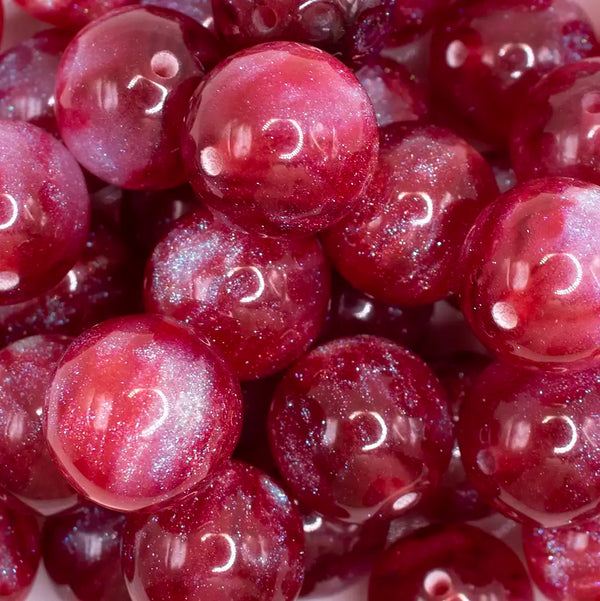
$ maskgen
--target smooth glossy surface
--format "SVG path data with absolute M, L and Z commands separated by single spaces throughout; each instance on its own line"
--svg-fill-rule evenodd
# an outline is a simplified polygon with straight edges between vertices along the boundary
M 78 161 L 94 175 L 109 183 L 130 189 L 162 189 L 176 186 L 185 180 L 180 151 L 181 131 L 190 96 L 202 77 L 221 58 L 218 44 L 210 33 L 191 18 L 167 9 L 146 6 L 129 8 L 100 18 L 81 31 L 68 46 L 61 61 L 57 77 L 56 98 L 56 115 L 61 137 Z
M 46 291 L 60 280 L 74 264 L 83 248 L 89 227 L 90 202 L 81 170 L 73 158 L 56 139 L 44 131 L 27 123 L 6 121 L 0 121 L 0 235 L 0 305 L 22 302 Z
M 13 343 L 0 351 L 0 480 L 4 488 L 32 507 L 45 513 L 62 510 L 75 502 L 75 494 L 63 478 L 48 451 L 42 431 L 42 411 L 46 392 L 59 361 L 70 342 L 70 338 L 59 336 L 35 336 Z
M 314 233 L 334 223 L 355 207 L 375 168 L 378 149 L 376 118 L 367 95 L 350 70 L 333 57 L 315 48 L 291 42 L 273 42 L 248 49 L 229 58 L 213 70 L 194 93 L 183 139 L 183 152 L 192 185 L 202 200 L 248 230 L 273 235 Z
M 385 339 L 368 335 L 335 340 L 314 349 L 294 365 L 285 375 L 275 393 L 269 417 L 270 445 L 279 470 L 290 489 L 303 505 L 328 517 L 360 524 L 377 515 L 387 519 L 402 514 L 418 503 L 423 493 L 435 487 L 448 464 L 453 438 L 452 424 L 441 387 L 428 367 L 410 351 Z
M 230 369 L 216 353 L 177 322 L 162 317 L 146 315 L 111 319 L 92 328 L 75 340 L 62 359 L 47 395 L 45 422 L 48 442 L 59 464 L 75 487 L 96 503 L 120 511 L 147 509 L 170 500 L 198 484 L 232 453 L 238 437 L 241 423 L 241 402 L 239 386 Z
M 293 601 L 300 590 L 304 564 L 302 522 L 296 507 L 283 491 L 265 473 L 239 462 L 232 462 L 221 469 L 195 494 L 191 494 L 179 504 L 152 517 L 132 517 L 128 526 L 123 551 L 125 574 L 132 601 L 202 601 L 206 599 L 221 599 L 229 601 Z
M 519 180 L 524 181 L 545 176 L 561 176 L 572 177 L 600 184 L 600 174 L 598 167 L 600 160 L 600 139 L 597 134 L 600 129 L 600 59 L 588 59 L 561 68 L 547 76 L 532 89 L 527 101 L 519 111 L 512 130 L 511 155 Z
M 121 545 L 127 517 L 90 503 L 84 503 L 74 509 L 52 517 L 44 523 L 42 535 L 42 550 L 45 568 L 52 579 L 59 587 L 60 591 L 80 601 L 130 601 L 122 573 L 121 562 Z
M 583 522 L 597 514 L 600 507 L 600 424 L 597 419 L 600 409 L 600 372 L 592 371 L 563 375 L 518 370 L 511 366 L 496 364 L 485 370 L 463 404 L 458 425 L 458 440 L 468 477 L 486 501 L 512 519 L 552 527 L 564 525 L 572 521 Z
M 496 144 L 506 144 L 515 113 L 528 100 L 528 90 L 544 75 L 561 66 L 598 54 L 600 48 L 594 34 L 592 25 L 583 10 L 570 0 L 487 0 L 460 5 L 434 29 L 431 56 L 431 76 L 440 102 L 449 105 L 471 124 L 476 135 Z
M 143 6 L 156 6 L 177 11 L 184 14 L 193 19 L 213 33 L 215 33 L 213 10 L 211 0 L 143 0 L 139 3 Z
M 448 130 L 432 126 L 409 126 L 393 125 L 381 130 L 381 148 L 378 168 L 359 208 L 325 233 L 323 239 L 326 251 L 338 271 L 356 288 L 386 303 L 408 305 L 427 304 L 444 298 L 458 289 L 456 265 L 464 238 L 481 210 L 496 197 L 498 190 L 491 170 L 479 153 L 466 142 Z
M 576 180 L 561 178 L 534 181 L 517 187 L 502 196 L 481 214 L 465 242 L 461 259 L 463 278 L 461 293 L 462 308 L 467 320 L 480 340 L 503 359 L 519 365 L 559 371 L 585 368 L 598 364 L 600 357 L 600 287 L 599 280 L 600 250 L 595 242 L 600 224 L 600 187 Z
M 398 541 L 386 550 L 376 563 L 369 585 L 369 601 L 440 601 L 444 600 L 481 601 L 496 599 L 503 601 L 532 601 L 533 594 L 526 570 L 515 553 L 504 543 L 479 529 L 471 526 L 456 524 L 426 528 Z
M 200 336 L 209 339 L 228 361 L 242 380 L 268 376 L 288 366 L 304 352 L 318 336 L 327 314 L 330 285 L 330 271 L 319 242 L 315 237 L 292 240 L 281 240 L 250 234 L 231 226 L 204 209 L 200 209 L 178 223 L 156 247 L 147 264 L 145 284 L 145 306 L 147 311 L 167 315 L 186 323 Z

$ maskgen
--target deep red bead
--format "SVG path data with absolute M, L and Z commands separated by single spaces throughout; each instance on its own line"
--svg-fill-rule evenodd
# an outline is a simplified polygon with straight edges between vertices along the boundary
M 139 3 L 143 6 L 156 6 L 177 11 L 184 14 L 193 19 L 213 33 L 215 33 L 214 18 L 211 0 L 143 0 Z
M 130 601 L 121 567 L 121 545 L 127 517 L 90 503 L 83 503 L 76 508 L 48 518 L 44 524 L 42 534 L 42 551 L 45 568 L 52 579 L 59 587 L 59 591 L 66 593 L 80 601 Z
M 297 362 L 285 375 L 275 393 L 269 417 L 270 445 L 278 468 L 294 496 L 308 509 L 319 512 L 327 518 L 362 523 L 375 516 L 390 518 L 401 514 L 417 504 L 423 494 L 434 488 L 448 464 L 453 440 L 453 429 L 443 391 L 430 369 L 414 354 L 388 340 L 371 336 L 358 336 L 335 340 L 314 349 Z
M 47 395 L 45 421 L 48 443 L 63 471 L 75 488 L 98 504 L 123 512 L 147 509 L 169 501 L 195 486 L 231 455 L 238 439 L 241 422 L 241 397 L 238 384 L 231 370 L 213 350 L 181 325 L 164 317 L 147 315 L 115 318 L 91 328 L 72 343 L 60 363 Z
M 0 479 L 3 487 L 33 508 L 44 513 L 59 511 L 75 503 L 76 499 L 75 493 L 63 478 L 48 451 L 42 431 L 42 412 L 46 393 L 59 361 L 71 340 L 65 336 L 34 336 L 16 342 L 0 350 Z
M 202 77 L 221 58 L 217 42 L 210 33 L 191 18 L 171 10 L 147 6 L 126 8 L 96 20 L 77 35 L 64 52 L 57 74 L 56 101 L 56 115 L 61 137 L 78 161 L 93 174 L 106 182 L 126 188 L 139 189 L 164 189 L 183 183 L 185 177 L 180 152 L 181 131 L 190 96 Z
M 497 144 L 506 144 L 516 111 L 529 100 L 528 91 L 542 76 L 563 65 L 598 54 L 600 49 L 594 34 L 593 27 L 583 9 L 570 0 L 488 0 L 460 5 L 434 28 L 431 51 L 431 73 L 437 95 L 444 104 L 449 105 L 471 124 L 476 135 Z
M 90 202 L 81 170 L 74 159 L 56 139 L 41 129 L 22 122 L 0 121 L 0 187 L 2 191 L 0 195 L 0 305 L 22 302 L 46 291 L 60 280 L 74 264 L 83 248 L 89 227 Z
M 552 601 L 592 601 L 600 596 L 600 583 L 598 576 L 600 569 L 600 524 L 596 520 L 576 527 L 554 529 L 548 529 L 525 527 L 523 533 L 523 543 L 525 556 L 532 579 L 541 591 Z
M 461 293 L 463 313 L 481 341 L 503 359 L 519 365 L 561 371 L 568 369 L 581 369 L 598 364 L 600 357 L 600 258 L 595 240 L 600 226 L 600 186 L 565 178 L 550 178 L 521 185 L 503 195 L 480 215 L 465 242 L 461 262 L 463 280 Z
M 524 181 L 540 177 L 555 176 L 573 177 L 600 184 L 600 176 L 597 166 L 600 159 L 600 147 L 597 135 L 600 128 L 600 59 L 588 59 L 559 68 L 541 80 L 531 91 L 517 115 L 513 126 L 511 142 L 511 156 L 519 180 Z
M 526 570 L 517 556 L 506 544 L 480 529 L 463 524 L 452 524 L 425 528 L 395 543 L 385 551 L 377 561 L 369 582 L 369 601 L 436 601 L 441 600 L 484 601 L 488 599 L 501 599 L 505 601 L 533 601 L 533 594 Z
M 200 209 L 179 222 L 156 247 L 147 264 L 145 284 L 145 305 L 147 311 L 167 315 L 186 323 L 200 336 L 209 339 L 228 361 L 241 380 L 264 377 L 285 368 L 302 354 L 318 336 L 327 314 L 330 286 L 330 271 L 319 242 L 315 237 L 287 240 L 264 237 L 233 227 L 204 209 Z
M 466 142 L 448 130 L 432 126 L 411 126 L 393 125 L 382 129 L 379 165 L 372 182 L 365 192 L 363 201 L 357 210 L 324 233 L 325 250 L 338 271 L 356 288 L 386 303 L 407 305 L 426 304 L 442 299 L 457 290 L 459 284 L 456 267 L 462 242 L 481 210 L 496 197 L 498 190 L 490 168 L 480 154 Z
M 436 21 L 452 3 L 452 0 L 396 0 L 393 6 L 392 12 L 393 16 L 391 33 L 389 41 L 399 45 L 407 43 L 416 37 L 425 33 L 433 26 Z
M 336 222 L 355 207 L 376 166 L 378 147 L 376 118 L 367 94 L 349 69 L 333 57 L 315 48 L 291 42 L 273 42 L 248 49 L 230 57 L 208 75 L 193 95 L 182 147 L 192 185 L 202 200 L 246 229 L 270 235 L 315 233 Z
M 498 362 L 485 370 L 463 403 L 458 426 L 458 440 L 468 477 L 486 501 L 512 519 L 552 527 L 564 525 L 572 521 L 582 522 L 599 513 L 600 505 L 600 428 L 595 417 L 600 410 L 600 372 L 589 371 L 566 375 L 520 370 Z
M 240 462 L 232 462 L 222 467 L 196 494 L 190 494 L 181 503 L 152 516 L 132 516 L 128 524 L 123 551 L 125 574 L 132 601 L 196 600 L 213 598 L 231 601 L 293 601 L 300 590 L 304 566 L 302 522 L 298 510 L 280 487 L 264 473 Z

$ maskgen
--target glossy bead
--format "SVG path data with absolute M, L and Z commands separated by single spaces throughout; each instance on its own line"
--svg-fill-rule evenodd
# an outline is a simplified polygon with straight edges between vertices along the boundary
M 147 6 L 124 9 L 99 19 L 79 33 L 67 48 L 61 61 L 57 77 L 56 98 L 56 115 L 61 137 L 78 161 L 94 175 L 109 183 L 130 189 L 160 189 L 173 187 L 183 182 L 185 178 L 180 152 L 180 140 L 183 120 L 191 94 L 202 77 L 220 58 L 217 42 L 209 32 L 190 18 L 170 10 Z
M 458 426 L 458 440 L 468 477 L 486 501 L 512 519 L 552 527 L 564 525 L 572 521 L 582 522 L 597 514 L 600 508 L 600 426 L 596 417 L 600 409 L 600 372 L 590 371 L 564 375 L 518 370 L 511 366 L 497 363 L 485 370 L 463 403 Z
M 550 178 L 521 185 L 503 195 L 480 215 L 465 242 L 461 260 L 463 278 L 461 294 L 463 311 L 467 320 L 481 341 L 504 360 L 523 366 L 552 370 L 583 369 L 597 364 L 600 356 L 600 287 L 598 282 L 599 250 L 594 242 L 600 225 L 600 186 L 564 178 Z
M 490 598 L 501 599 L 505 601 L 533 601 L 533 594 L 526 570 L 517 556 L 506 544 L 480 529 L 464 524 L 427 527 L 395 543 L 385 551 L 377 561 L 369 583 L 369 601 L 432 601 L 456 599 L 463 601 L 483 601 Z
M 367 92 L 372 103 L 380 127 L 396 122 L 413 122 L 422 121 L 428 116 L 428 109 L 425 99 L 425 92 L 405 67 L 390 59 L 379 56 L 366 59 L 354 73 Z
M 214 18 L 211 0 L 143 0 L 139 3 L 143 6 L 156 6 L 177 11 L 184 14 L 193 19 L 212 33 L 215 33 Z
M 600 153 L 597 137 L 600 126 L 600 59 L 587 59 L 558 69 L 547 76 L 532 89 L 527 102 L 521 107 L 513 126 L 511 144 L 511 157 L 520 181 L 549 176 L 561 176 L 572 177 L 600 184 L 600 176 L 597 169 Z
M 465 236 L 481 210 L 496 197 L 498 192 L 492 172 L 482 156 L 466 142 L 448 130 L 432 126 L 408 126 L 394 125 L 381 130 L 381 150 L 378 168 L 359 208 L 325 233 L 323 238 L 326 251 L 338 271 L 356 288 L 386 303 L 406 305 L 427 304 L 444 298 L 459 288 L 456 265 Z
M 444 104 L 449 105 L 468 121 L 477 135 L 495 144 L 506 145 L 516 111 L 529 100 L 528 91 L 544 75 L 563 65 L 598 54 L 600 47 L 595 37 L 592 25 L 581 7 L 570 0 L 487 0 L 458 7 L 434 28 L 431 50 L 431 73 L 437 95 Z
M 2 190 L 0 197 L 0 305 L 22 302 L 46 291 L 57 283 L 70 269 L 82 251 L 88 231 L 90 204 L 81 169 L 63 146 L 49 134 L 29 124 L 20 122 L 0 121 L 0 186 Z
M 106 321 L 85 332 L 72 343 L 60 363 L 47 395 L 45 422 L 48 442 L 58 462 L 75 488 L 93 501 L 108 508 L 123 512 L 147 509 L 169 501 L 197 485 L 232 453 L 239 434 L 241 418 L 241 402 L 239 386 L 230 369 L 215 352 L 176 322 L 157 316 L 129 316 Z
M 442 388 L 427 366 L 410 351 L 385 339 L 368 335 L 335 340 L 314 349 L 297 362 L 285 375 L 275 393 L 269 417 L 270 445 L 278 468 L 294 496 L 307 508 L 320 513 L 325 517 L 361 524 L 376 515 L 388 519 L 401 514 L 417 504 L 423 494 L 434 488 L 448 464 L 453 440 L 453 429 Z
M 600 525 L 596 520 L 580 526 L 556 529 L 524 528 L 523 535 L 524 552 L 532 579 L 541 591 L 552 601 L 590 601 L 600 596 L 600 583 L 598 577 L 600 566 Z
M 240 462 L 226 464 L 195 494 L 188 495 L 181 503 L 152 516 L 133 516 L 129 522 L 124 542 L 123 555 L 126 580 L 132 601 L 162 601 L 168 599 L 183 601 L 198 601 L 211 598 L 232 601 L 292 601 L 296 598 L 302 584 L 304 544 L 301 519 L 297 509 L 281 488 L 265 474 Z
M 73 504 L 76 500 L 74 492 L 62 477 L 48 451 L 42 431 L 42 411 L 46 392 L 58 363 L 70 341 L 66 336 L 34 336 L 16 342 L 0 350 L 0 480 L 4 488 L 35 509 L 45 513 L 59 511 Z
M 59 61 L 66 46 L 72 37 L 70 33 L 55 29 L 42 31 L 4 52 L 0 57 L 0 119 L 26 121 L 38 126 L 57 136 L 57 128 L 54 112 L 54 92 Z
M 121 569 L 121 545 L 127 517 L 90 503 L 83 503 L 75 509 L 53 516 L 44 523 L 42 537 L 42 550 L 45 568 L 52 579 L 59 586 L 59 590 L 80 601 L 130 601 Z
M 315 48 L 291 42 L 273 42 L 248 49 L 229 58 L 213 70 L 194 93 L 182 146 L 192 185 L 202 200 L 248 230 L 271 235 L 315 233 L 334 223 L 355 207 L 376 166 L 378 147 L 376 118 L 367 95 L 350 70 L 333 57 Z
M 392 11 L 392 26 L 389 43 L 392 42 L 398 45 L 404 44 L 410 41 L 416 37 L 425 33 L 433 26 L 436 21 L 443 13 L 444 9 L 451 5 L 452 0 L 397 0 Z

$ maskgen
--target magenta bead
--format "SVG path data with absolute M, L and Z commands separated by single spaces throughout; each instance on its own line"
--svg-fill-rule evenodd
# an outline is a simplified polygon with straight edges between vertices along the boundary
M 458 426 L 458 440 L 468 477 L 486 501 L 512 519 L 549 527 L 562 526 L 572 521 L 580 523 L 598 514 L 600 509 L 600 429 L 594 417 L 600 410 L 600 376 L 596 370 L 564 375 L 518 370 L 511 366 L 496 364 L 485 370 L 463 403 Z
M 459 284 L 456 267 L 462 242 L 479 213 L 498 193 L 492 171 L 480 154 L 466 142 L 448 130 L 430 126 L 405 126 L 395 125 L 382 129 L 379 165 L 372 182 L 365 192 L 363 201 L 358 209 L 326 232 L 323 239 L 326 251 L 336 268 L 354 287 L 386 303 L 406 305 L 427 304 L 444 298 L 457 290 Z
M 271 235 L 315 233 L 336 222 L 355 207 L 375 168 L 378 149 L 376 118 L 367 95 L 350 70 L 333 57 L 315 48 L 291 42 L 273 42 L 248 49 L 229 58 L 210 73 L 193 95 L 183 142 L 183 152 L 192 185 L 202 200 L 247 230 Z
M 561 66 L 598 54 L 600 50 L 592 25 L 582 8 L 570 0 L 486 0 L 481 2 L 461 3 L 435 27 L 431 47 L 431 75 L 439 101 L 459 113 L 472 127 L 475 134 L 495 144 L 506 144 L 516 111 L 529 100 L 528 91 L 544 75 Z
M 197 493 L 188 495 L 181 503 L 152 516 L 134 516 L 130 519 L 125 537 L 123 552 L 125 574 L 132 601 L 146 601 L 220 599 L 231 601 L 293 601 L 300 590 L 304 568 L 302 522 L 297 509 L 281 488 L 265 474 L 240 462 L 232 462 L 223 466 Z
M 130 601 L 121 567 L 121 545 L 127 517 L 90 503 L 83 503 L 76 508 L 48 518 L 43 526 L 42 539 L 42 550 L 45 568 L 53 581 L 59 586 L 59 591 L 69 594 L 69 598 L 74 598 L 79 601 Z
M 434 488 L 448 464 L 453 440 L 453 429 L 442 388 L 427 366 L 410 351 L 385 339 L 369 336 L 337 339 L 314 349 L 297 362 L 285 375 L 275 393 L 269 417 L 270 444 L 278 469 L 295 497 L 307 508 L 320 513 L 327 518 L 362 523 L 375 516 L 390 518 L 401 514 L 418 503 L 423 494 Z
M 496 599 L 504 601 L 533 601 L 533 594 L 526 570 L 517 556 L 505 543 L 477 528 L 462 524 L 424 528 L 405 538 L 398 541 L 388 548 L 377 561 L 369 583 L 369 601 L 484 601 L 488 599 Z
M 159 316 L 130 316 L 106 321 L 85 332 L 71 344 L 60 363 L 47 395 L 45 422 L 48 442 L 59 464 L 75 488 L 93 501 L 108 508 L 123 512 L 147 509 L 169 501 L 193 487 L 205 478 L 224 460 L 231 456 L 239 435 L 241 420 L 241 397 L 238 384 L 229 368 L 215 352 L 176 322 Z
M 95 21 L 78 34 L 66 49 L 58 69 L 56 95 L 56 115 L 61 137 L 78 161 L 94 175 L 109 183 L 130 189 L 160 189 L 173 187 L 183 182 L 185 178 L 180 152 L 181 131 L 190 96 L 202 77 L 220 58 L 217 42 L 209 32 L 190 18 L 170 10 L 147 6 L 123 9 Z
M 551 178 L 531 182 L 517 187 L 503 195 L 480 215 L 464 245 L 461 263 L 463 278 L 461 295 L 463 311 L 467 320 L 481 341 L 503 359 L 518 365 L 560 371 L 586 368 L 597 364 L 600 356 L 600 290 L 598 284 L 600 257 L 595 242 L 600 225 L 600 186 L 565 178 Z
M 549 176 L 563 176 L 577 178 L 599 184 L 598 162 L 600 158 L 600 148 L 597 135 L 600 128 L 600 59 L 587 59 L 558 69 L 543 79 L 532 89 L 527 102 L 521 107 L 513 126 L 511 144 L 511 158 L 520 181 Z

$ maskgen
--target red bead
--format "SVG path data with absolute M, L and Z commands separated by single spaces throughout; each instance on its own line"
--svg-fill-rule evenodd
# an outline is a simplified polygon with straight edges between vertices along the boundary
M 600 524 L 595 521 L 574 527 L 555 529 L 525 528 L 523 532 L 523 542 L 525 555 L 532 579 L 541 591 L 552 601 L 592 601 L 600 596 L 600 583 L 598 576 L 600 569 Z
M 211 33 L 215 33 L 213 10 L 211 0 L 143 0 L 139 3 L 143 6 L 156 6 L 177 11 L 184 14 L 193 19 L 198 23 L 208 29 Z
M 132 7 L 108 15 L 95 21 L 78 34 L 66 49 L 59 67 L 56 88 L 56 115 L 61 137 L 78 161 L 94 175 L 109 183 L 130 189 L 161 189 L 176 186 L 185 180 L 180 151 L 182 124 L 191 94 L 202 77 L 220 58 L 217 42 L 207 30 L 185 15 L 156 7 Z
M 300 591 L 304 566 L 303 553 L 304 545 L 301 518 L 295 506 L 283 491 L 265 473 L 239 462 L 224 465 L 196 494 L 189 494 L 181 503 L 152 516 L 137 516 L 130 520 L 125 537 L 123 551 L 125 575 L 132 601 L 146 601 L 218 599 L 234 601 L 293 601 Z
M 81 252 L 88 234 L 90 203 L 81 170 L 73 158 L 57 140 L 39 128 L 20 122 L 0 121 L 0 186 L 2 190 L 0 194 L 0 305 L 22 302 L 46 291 L 60 280 L 72 266 Z
M 426 527 L 409 536 L 398 541 L 388 548 L 376 562 L 369 584 L 369 601 L 436 601 L 440 600 L 483 601 L 487 599 L 501 599 L 505 601 L 533 601 L 533 594 L 526 571 L 518 557 L 506 544 L 477 528 L 463 524 Z
M 42 411 L 45 395 L 59 361 L 71 339 L 60 336 L 35 336 L 18 341 L 0 350 L 0 413 L 2 425 L 0 429 L 0 479 L 4 488 L 32 507 L 44 513 L 59 511 L 75 503 L 76 499 L 74 491 L 70 488 L 58 470 L 48 451 L 42 431 Z
M 59 586 L 59 590 L 80 601 L 130 601 L 121 569 L 121 545 L 127 517 L 89 503 L 85 503 L 72 510 L 53 516 L 46 520 L 43 528 L 42 549 L 45 568 L 52 579 Z
M 467 320 L 481 341 L 503 359 L 519 365 L 550 370 L 581 369 L 597 364 L 600 356 L 600 291 L 598 283 L 600 264 L 595 240 L 600 226 L 600 186 L 564 178 L 531 181 L 506 193 L 480 215 L 464 244 L 461 267 L 464 274 L 461 293 L 463 311 Z
M 561 176 L 572 177 L 600 184 L 600 175 L 597 168 L 600 152 L 597 137 L 600 126 L 600 59 L 587 59 L 558 69 L 543 79 L 532 89 L 527 101 L 521 108 L 514 123 L 511 142 L 511 158 L 520 181 L 549 176 Z
M 430 370 L 418 357 L 406 349 L 385 339 L 370 336 L 337 339 L 312 350 L 287 372 L 276 391 L 269 416 L 270 444 L 278 469 L 295 497 L 307 508 L 318 512 L 327 518 L 362 523 L 377 514 L 386 519 L 399 515 L 416 505 L 423 494 L 434 488 L 448 464 L 453 440 L 453 428 L 442 389 Z
M 270 235 L 315 233 L 334 223 L 355 207 L 376 166 L 378 143 L 376 119 L 367 95 L 350 70 L 333 57 L 315 48 L 291 42 L 275 42 L 250 48 L 231 57 L 211 72 L 194 94 L 183 140 L 183 152 L 193 187 L 202 200 L 246 229 Z
M 393 16 L 392 21 L 392 29 L 390 37 L 390 41 L 398 45 L 404 44 L 416 37 L 424 34 L 432 27 L 438 18 L 442 15 L 444 10 L 452 3 L 452 0 L 396 0 L 392 12 Z
M 583 9 L 570 0 L 487 0 L 459 6 L 434 28 L 431 50 L 431 74 L 439 100 L 450 106 L 468 121 L 477 135 L 496 144 L 506 144 L 516 111 L 529 100 L 528 91 L 544 75 L 561 66 L 599 53 L 600 48 L 594 34 L 593 27 Z
M 62 359 L 47 395 L 45 419 L 48 442 L 58 462 L 73 485 L 91 500 L 108 508 L 126 512 L 144 509 L 169 501 L 195 486 L 231 455 L 239 435 L 241 416 L 241 402 L 239 386 L 230 369 L 215 352 L 176 322 L 157 316 L 130 316 L 106 321 L 87 331 L 73 342 Z
M 513 519 L 545 526 L 561 526 L 573 521 L 582 522 L 597 514 L 600 508 L 600 428 L 595 417 L 600 410 L 600 374 L 593 371 L 564 375 L 518 370 L 511 366 L 496 364 L 485 370 L 463 404 L 458 425 L 458 440 L 468 477 L 485 499 L 497 509 Z
M 379 165 L 358 209 L 326 232 L 323 239 L 326 251 L 336 268 L 354 287 L 386 303 L 406 305 L 427 304 L 444 298 L 458 289 L 456 265 L 462 242 L 479 213 L 498 193 L 493 174 L 484 159 L 468 144 L 450 131 L 432 126 L 413 127 L 396 125 L 382 129 Z

